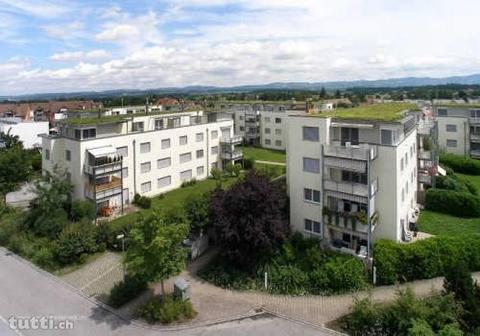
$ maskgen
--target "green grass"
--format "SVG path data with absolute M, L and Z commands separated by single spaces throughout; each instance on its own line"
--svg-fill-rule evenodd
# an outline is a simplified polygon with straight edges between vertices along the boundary
M 66 120 L 61 122 L 68 125 L 80 126 L 83 125 L 95 125 L 100 124 L 115 123 L 124 121 L 128 116 L 129 115 L 114 115 L 116 116 L 111 116 L 91 117 L 87 117 L 83 118 L 81 117 L 65 119 Z
M 418 223 L 420 231 L 429 233 L 435 235 L 448 235 L 450 236 L 466 234 L 468 235 L 473 234 L 480 234 L 480 218 L 462 218 L 426 210 L 421 212 Z M 466 175 L 457 173 L 456 175 L 461 179 L 467 180 L 474 184 L 480 195 L 480 176 Z
M 353 119 L 385 121 L 396 121 L 402 119 L 404 116 L 404 111 L 417 109 L 416 104 L 398 103 L 388 103 L 384 104 L 365 105 L 359 107 L 338 109 L 331 112 L 323 112 L 314 115 L 321 117 L 331 117 L 339 119 Z
M 219 181 L 211 179 L 207 179 L 205 180 L 199 181 L 195 184 L 190 186 L 173 190 L 164 194 L 163 197 L 156 197 L 152 198 L 152 205 L 150 209 L 142 210 L 119 217 L 111 222 L 120 225 L 120 223 L 133 222 L 137 221 L 140 214 L 145 215 L 152 211 L 165 211 L 181 207 L 186 198 L 190 195 L 196 195 L 205 193 L 214 189 Z M 225 188 L 231 186 L 238 178 L 222 178 L 222 187 Z
M 263 148 L 253 147 L 243 147 L 243 151 L 245 159 L 250 159 L 262 161 L 267 161 L 281 163 L 285 163 L 286 159 L 286 155 L 285 151 L 281 151 Z
M 273 178 L 286 174 L 286 167 L 284 166 L 267 164 L 259 163 L 255 163 L 255 169 L 259 171 L 264 173 L 272 178 Z

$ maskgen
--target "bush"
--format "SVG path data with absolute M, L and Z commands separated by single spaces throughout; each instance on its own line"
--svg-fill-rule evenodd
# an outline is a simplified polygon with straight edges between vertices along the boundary
M 187 181 L 182 182 L 181 187 L 182 188 L 183 188 L 195 185 L 197 182 L 198 181 L 194 178 Z
M 221 179 L 223 176 L 223 172 L 220 170 L 216 168 L 212 168 L 210 172 L 212 179 L 217 180 L 221 180 Z
M 108 302 L 108 304 L 115 308 L 117 308 L 130 301 L 141 294 L 145 290 L 147 289 L 147 283 L 139 278 L 135 277 L 126 276 L 124 281 L 119 282 L 112 288 Z
M 57 242 L 57 257 L 59 262 L 64 265 L 78 261 L 82 255 L 96 252 L 98 248 L 97 247 L 95 226 L 88 221 L 80 222 L 68 225 L 61 233 Z
M 243 168 L 246 170 L 253 169 L 253 168 L 255 165 L 255 161 L 254 159 L 250 159 L 244 158 L 243 161 Z
M 389 285 L 397 282 L 401 282 L 432 278 L 445 275 L 447 270 L 458 260 L 462 258 L 469 265 L 470 271 L 480 271 L 480 236 L 461 236 L 451 237 L 439 236 L 409 244 L 404 244 L 386 240 L 380 240 L 375 243 L 374 250 L 374 260 L 377 271 L 377 280 L 379 285 Z
M 94 203 L 90 201 L 86 200 L 77 200 L 72 203 L 71 212 L 70 216 L 73 221 L 81 221 L 79 220 L 86 218 L 84 219 L 94 220 L 96 216 L 96 212 Z
M 147 197 L 139 195 L 140 194 L 135 194 L 134 198 L 133 203 L 141 208 L 145 209 L 149 209 L 151 206 L 151 199 Z
M 229 175 L 233 177 L 235 176 L 239 176 L 240 172 L 242 169 L 241 165 L 239 164 L 228 163 L 225 168 L 225 170 L 227 173 Z
M 445 153 L 440 156 L 440 163 L 449 167 L 455 171 L 455 172 L 460 173 L 471 175 L 480 175 L 480 161 L 471 158 L 450 153 Z
M 127 237 L 129 233 L 136 223 L 134 219 L 128 220 L 129 218 L 124 217 L 110 222 L 101 222 L 98 224 L 96 232 L 97 232 L 96 238 L 97 244 L 100 244 L 111 250 L 121 251 L 122 247 L 122 242 L 117 239 L 117 236 L 121 234 L 125 235 Z M 128 240 L 126 239 L 124 244 L 128 244 Z
M 183 321 L 191 319 L 197 315 L 197 313 L 193 308 L 191 301 L 174 300 L 171 296 L 166 296 L 160 299 L 154 298 L 149 301 L 137 311 L 138 315 L 146 320 L 150 323 L 160 322 L 164 324 L 168 324 L 177 321 Z
M 429 189 L 426 194 L 426 207 L 428 210 L 440 212 L 459 217 L 480 217 L 480 198 L 467 192 L 460 192 L 448 190 L 436 189 Z

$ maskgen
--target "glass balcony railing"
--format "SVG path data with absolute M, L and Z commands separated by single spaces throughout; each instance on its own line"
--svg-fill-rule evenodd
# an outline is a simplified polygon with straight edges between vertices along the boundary
M 378 155 L 378 147 L 374 145 L 370 145 L 352 146 L 348 147 L 344 146 L 334 146 L 330 145 L 324 147 L 324 156 L 330 156 L 334 157 L 351 159 L 367 161 L 368 160 L 374 160 Z

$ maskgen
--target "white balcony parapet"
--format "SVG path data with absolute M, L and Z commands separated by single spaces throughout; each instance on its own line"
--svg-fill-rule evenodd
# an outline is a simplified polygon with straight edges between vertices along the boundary
M 230 152 L 226 152 L 220 153 L 220 157 L 223 159 L 230 160 L 237 160 L 242 158 L 243 156 L 243 151 L 239 150 L 237 150 Z
M 243 142 L 243 140 L 242 136 L 240 136 L 236 135 L 238 136 L 226 137 L 222 137 L 220 140 L 221 143 L 235 144 L 239 144 Z
M 378 147 L 374 145 L 370 145 L 352 146 L 348 147 L 344 146 L 339 146 L 332 145 L 324 147 L 324 156 L 330 156 L 364 161 L 371 160 L 375 159 L 378 155 Z
M 96 175 L 106 174 L 111 173 L 113 173 L 122 169 L 122 165 L 121 161 L 116 161 L 118 162 L 109 163 L 102 165 L 96 166 L 92 166 L 88 164 L 84 164 L 84 172 L 89 175 L 93 176 L 95 170 Z
M 480 124 L 480 118 L 478 117 L 469 117 L 469 122 L 472 124 Z
M 418 153 L 418 158 L 424 160 L 431 160 L 432 156 L 432 155 L 431 151 L 419 150 Z
M 343 193 L 348 194 L 364 197 L 374 196 L 378 190 L 378 179 L 374 179 L 370 185 L 350 182 L 337 182 L 332 180 L 326 179 L 324 182 L 324 189 Z M 369 186 L 370 188 L 370 196 L 369 193 Z
M 470 155 L 473 157 L 480 157 L 480 150 L 470 150 Z

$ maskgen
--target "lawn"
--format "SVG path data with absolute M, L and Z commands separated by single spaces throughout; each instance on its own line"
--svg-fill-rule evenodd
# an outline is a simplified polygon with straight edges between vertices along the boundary
M 243 147 L 243 151 L 245 159 L 251 159 L 261 161 L 267 161 L 281 163 L 286 163 L 286 155 L 285 151 L 281 151 L 263 148 L 253 147 Z
M 421 214 L 418 223 L 420 231 L 429 233 L 435 235 L 446 235 L 475 234 L 480 234 L 480 218 L 462 218 L 426 210 L 421 212 Z M 474 184 L 480 195 L 480 176 L 466 175 L 457 173 L 456 175 L 463 179 L 467 180 Z
M 321 117 L 331 117 L 341 119 L 355 119 L 369 120 L 388 121 L 394 121 L 402 119 L 404 116 L 404 111 L 417 109 L 416 104 L 398 103 L 387 103 L 383 104 L 363 105 L 358 107 L 337 109 L 331 112 L 322 112 L 317 115 Z
M 285 174 L 286 172 L 286 168 L 287 167 L 278 165 L 266 164 L 255 162 L 255 169 L 259 171 L 264 173 L 272 178 L 274 178 Z

